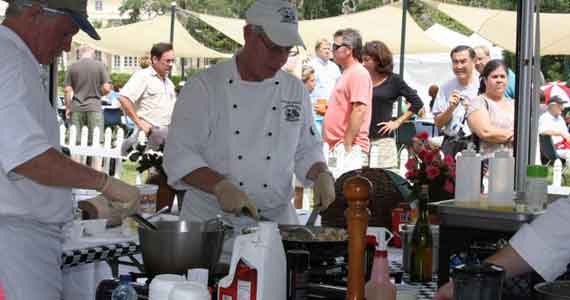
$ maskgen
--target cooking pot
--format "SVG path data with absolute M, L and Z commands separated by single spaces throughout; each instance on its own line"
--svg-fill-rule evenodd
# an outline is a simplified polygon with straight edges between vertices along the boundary
M 539 300 L 570 300 L 570 281 L 555 281 L 551 282 L 546 282 L 535 285 L 534 289 L 537 293 Z
M 161 221 L 153 222 L 157 227 L 156 231 L 146 229 L 142 227 L 138 229 L 144 267 L 146 273 L 151 276 L 159 274 L 184 274 L 191 268 L 204 268 L 209 270 L 211 275 L 219 259 L 226 234 L 231 229 L 220 219 L 216 218 L 205 222 L 171 221 Z

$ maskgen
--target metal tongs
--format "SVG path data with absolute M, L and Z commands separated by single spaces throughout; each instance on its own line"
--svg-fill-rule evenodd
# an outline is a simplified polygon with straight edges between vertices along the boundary
M 169 209 L 169 206 L 166 206 L 156 212 L 147 218 L 146 219 L 141 215 L 139 213 L 135 213 L 130 216 L 140 226 L 148 230 L 150 230 L 155 231 L 159 229 L 153 223 L 149 222 L 149 220 L 163 213 Z

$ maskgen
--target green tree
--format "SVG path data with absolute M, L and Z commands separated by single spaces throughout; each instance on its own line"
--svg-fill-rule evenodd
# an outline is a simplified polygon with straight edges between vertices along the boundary
M 142 15 L 152 16 L 155 15 L 162 15 L 170 11 L 171 1 L 167 0 L 125 0 L 118 9 L 121 15 L 126 13 L 130 16 L 126 23 L 132 23 L 140 21 Z

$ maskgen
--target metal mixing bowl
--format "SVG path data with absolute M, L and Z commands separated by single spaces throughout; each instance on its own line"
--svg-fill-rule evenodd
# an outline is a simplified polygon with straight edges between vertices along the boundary
M 538 295 L 540 300 L 570 300 L 570 281 L 554 281 L 552 282 L 546 282 L 535 285 L 534 289 L 535 289 Z
M 225 228 L 222 221 L 217 219 L 214 219 L 203 223 L 180 221 L 163 221 L 153 222 L 159 229 L 155 231 L 139 227 L 139 236 L 145 272 L 149 275 L 166 274 L 184 274 L 191 268 L 207 268 L 212 273 L 219 259 L 221 253 L 225 235 L 227 228 Z

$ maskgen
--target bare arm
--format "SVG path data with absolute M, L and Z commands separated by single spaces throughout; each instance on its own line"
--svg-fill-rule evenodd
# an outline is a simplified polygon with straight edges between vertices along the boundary
M 468 118 L 468 124 L 470 128 L 481 140 L 492 143 L 507 143 L 512 139 L 513 135 L 513 131 L 505 129 L 497 128 L 491 125 L 488 113 L 486 110 L 482 110 L 480 109 L 470 114 Z
M 498 251 L 496 254 L 495 254 L 488 258 L 486 261 L 502 267 L 505 269 L 508 278 L 530 272 L 532 269 L 530 265 L 510 246 L 508 246 Z
M 70 114 L 72 100 L 74 92 L 72 87 L 70 86 L 65 86 L 64 89 L 64 101 L 66 114 L 66 118 L 69 118 L 69 114 Z
M 99 190 L 103 187 L 106 175 L 87 166 L 77 163 L 63 155 L 51 147 L 49 150 L 20 165 L 14 169 L 14 172 L 30 179 L 42 185 L 74 188 L 91 189 L 95 189 Z
M 184 177 L 183 180 L 186 183 L 203 191 L 208 193 L 213 194 L 213 190 L 215 185 L 224 179 L 225 177 L 208 167 L 202 167 L 204 168 L 199 168 L 193 171 L 189 174 Z
M 511 246 L 507 246 L 496 253 L 490 257 L 486 259 L 486 263 L 487 262 L 503 267 L 505 270 L 507 278 L 523 274 L 532 271 L 532 269 L 527 263 Z M 439 300 L 454 300 L 454 284 L 450 281 L 438 289 L 437 293 L 435 295 L 434 299 Z
M 354 102 L 352 105 L 352 111 L 350 116 L 349 123 L 344 139 L 344 145 L 347 150 L 351 150 L 354 140 L 359 132 L 363 122 L 364 122 L 365 116 L 368 108 L 367 105 L 361 102 Z
M 546 130 L 541 133 L 541 134 L 545 135 L 554 136 L 560 136 L 566 139 L 570 138 L 570 135 L 568 133 L 555 130 Z
M 460 95 L 458 91 L 454 91 L 451 95 L 448 100 L 449 101 L 449 105 L 447 109 L 443 112 L 439 114 L 438 114 L 434 117 L 434 121 L 435 125 L 439 128 L 443 127 L 451 121 L 453 114 L 453 113 L 459 104 Z
M 135 111 L 135 108 L 131 100 L 124 96 L 120 96 L 119 98 L 122 108 L 126 114 L 130 117 L 138 128 L 142 130 L 148 135 L 152 126 L 147 122 L 140 118 L 138 116 Z

